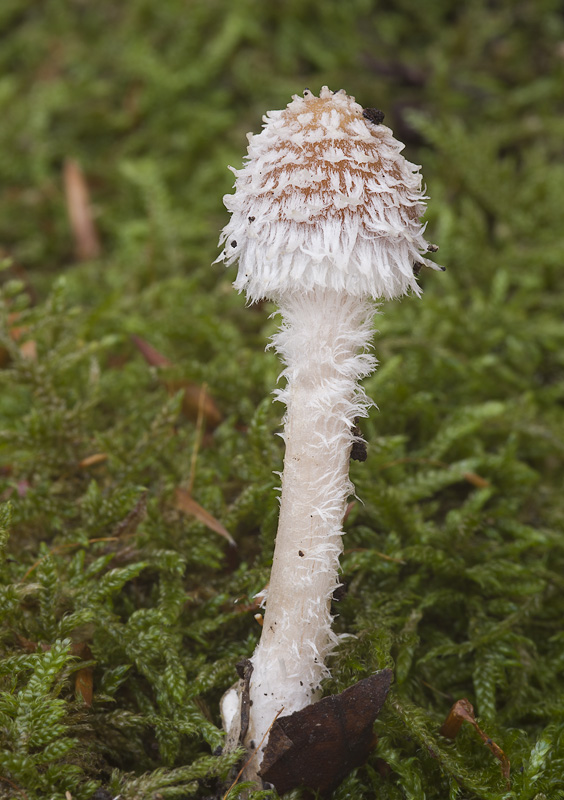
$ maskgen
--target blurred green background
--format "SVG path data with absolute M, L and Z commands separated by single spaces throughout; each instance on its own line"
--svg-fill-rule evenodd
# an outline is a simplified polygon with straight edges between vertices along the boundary
M 252 597 L 267 580 L 277 517 L 276 476 L 283 454 L 277 432 L 283 408 L 270 402 L 280 365 L 263 347 L 276 328 L 269 303 L 250 308 L 230 287 L 235 271 L 211 265 L 227 215 L 221 202 L 245 153 L 247 132 L 260 130 L 262 113 L 285 106 L 302 89 L 343 88 L 363 105 L 381 108 L 410 160 L 420 164 L 430 197 L 426 230 L 448 272 L 421 274 L 424 296 L 387 304 L 378 318 L 375 351 L 381 366 L 365 387 L 378 405 L 362 428 L 369 445 L 368 461 L 351 467 L 359 499 L 347 519 L 343 579 L 348 591 L 338 605 L 337 631 L 356 634 L 338 649 L 326 691 L 339 691 L 383 666 L 394 667 L 395 688 L 377 724 L 379 743 L 366 766 L 347 778 L 333 796 L 390 800 L 557 800 L 564 797 L 564 469 L 564 300 L 562 295 L 564 174 L 564 7 L 556 0 L 392 0 L 230 0 L 27 0 L 2 0 L 0 7 L 0 236 L 2 305 L 0 331 L 0 524 L 3 552 L 0 598 L 0 797 L 62 800 L 223 797 L 236 756 L 217 755 L 222 739 L 217 704 L 259 636 Z M 453 739 L 439 733 L 450 709 L 461 697 L 471 701 L 488 747 L 468 722 Z

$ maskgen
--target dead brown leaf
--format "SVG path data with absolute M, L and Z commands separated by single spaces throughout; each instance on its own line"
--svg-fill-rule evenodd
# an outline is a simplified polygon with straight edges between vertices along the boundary
M 21 339 L 24 334 L 29 330 L 28 326 L 12 326 L 9 330 L 9 334 L 12 341 L 17 342 Z
M 74 240 L 76 256 L 80 261 L 98 258 L 101 252 L 101 247 L 93 216 L 89 190 L 85 176 L 79 163 L 73 159 L 66 159 L 64 166 L 64 185 L 68 215 Z
M 207 388 L 189 380 L 165 380 L 163 382 L 171 395 L 183 390 L 182 407 L 182 412 L 190 420 L 197 421 L 199 414 L 203 414 L 206 430 L 213 430 L 222 422 L 222 416 Z M 172 367 L 173 363 L 145 340 L 137 335 L 132 335 L 132 341 L 150 366 L 161 368 Z
M 7 323 L 8 321 L 8 331 L 10 339 L 14 342 L 17 342 L 25 333 L 29 328 L 26 326 L 18 326 L 13 323 L 17 322 L 20 316 L 19 312 L 13 312 L 8 315 Z M 2 368 L 11 362 L 11 353 L 4 347 L 0 347 L 0 368 Z
M 87 666 L 78 670 L 75 675 L 75 691 L 80 695 L 87 706 L 91 706 L 93 698 L 93 670 L 91 666 Z M 77 642 L 72 645 L 71 649 L 73 654 L 84 661 L 88 661 L 92 659 L 92 652 L 86 642 Z
M 80 695 L 87 706 L 91 706 L 93 698 L 93 669 L 90 667 L 86 667 L 77 671 L 75 677 L 75 691 Z
M 21 648 L 25 651 L 29 653 L 33 653 L 37 651 L 38 646 L 45 652 L 50 649 L 50 645 L 43 644 L 39 644 L 24 637 L 18 633 L 16 633 L 16 638 Z
M 28 796 L 24 789 L 23 789 L 13 782 L 8 778 L 0 774 L 0 781 L 6 783 L 22 796 L 24 800 L 28 800 Z
M 159 367 L 169 367 L 173 366 L 172 362 L 158 351 L 144 339 L 136 335 L 132 335 L 131 338 L 133 342 L 143 356 L 145 360 L 150 366 Z
M 87 468 L 92 466 L 97 465 L 106 461 L 108 457 L 108 455 L 104 453 L 96 453 L 92 455 L 81 460 L 78 465 L 82 468 Z
M 207 430 L 213 430 L 221 423 L 222 417 L 213 399 L 207 390 L 195 383 L 185 380 L 181 381 L 166 381 L 165 383 L 170 393 L 173 394 L 181 390 L 184 391 L 182 402 L 182 410 L 185 416 L 191 420 L 197 420 L 200 409 L 202 410 L 205 426 Z
M 217 533 L 227 540 L 232 547 L 236 547 L 236 542 L 224 526 L 214 517 L 192 498 L 189 493 L 182 489 L 177 488 L 175 492 L 176 503 L 176 507 L 184 513 L 195 517 L 207 527 L 211 530 Z
M 499 760 L 501 768 L 501 772 L 506 782 L 508 790 L 510 787 L 510 761 L 501 748 L 489 737 L 480 728 L 475 718 L 473 706 L 467 699 L 463 698 L 455 703 L 450 710 L 448 715 L 439 732 L 447 738 L 455 738 L 464 722 L 468 722 L 474 729 L 495 757 Z
M 30 361 L 37 361 L 37 345 L 35 340 L 29 340 L 20 345 L 20 352 L 22 357 Z
M 479 475 L 473 472 L 464 473 L 464 478 L 470 483 L 478 488 L 486 488 L 490 486 L 490 482 L 485 479 Z
M 349 502 L 346 507 L 343 519 L 343 526 L 347 521 L 349 516 L 356 504 L 356 500 L 352 500 L 354 501 Z
M 75 687 L 77 692 L 82 698 L 87 706 L 91 706 L 93 697 L 93 671 L 92 667 L 88 666 L 78 670 L 75 674 Z M 16 637 L 20 646 L 25 652 L 32 653 L 36 652 L 38 647 L 44 652 L 48 652 L 51 648 L 51 645 L 31 641 L 16 632 Z M 87 642 L 75 642 L 71 646 L 71 653 L 82 661 L 88 661 L 92 659 L 92 653 Z

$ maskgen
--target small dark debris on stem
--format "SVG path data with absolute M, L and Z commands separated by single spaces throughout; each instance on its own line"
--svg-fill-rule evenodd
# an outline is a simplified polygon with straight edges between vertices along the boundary
M 362 430 L 356 425 L 357 420 L 355 420 L 355 424 L 352 429 L 352 433 L 355 438 L 352 443 L 350 455 L 350 461 L 356 461 L 363 462 L 367 460 L 367 444 L 362 437 Z

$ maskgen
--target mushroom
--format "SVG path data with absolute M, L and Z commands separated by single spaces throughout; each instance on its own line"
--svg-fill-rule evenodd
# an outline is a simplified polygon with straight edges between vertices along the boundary
M 382 123 L 383 112 L 363 108 L 342 90 L 334 93 L 324 86 L 317 98 L 307 89 L 283 110 L 267 113 L 261 134 L 249 136 L 248 154 L 243 168 L 235 172 L 235 193 L 223 199 L 232 216 L 220 236 L 224 249 L 219 259 L 227 265 L 238 260 L 238 275 L 233 285 L 253 302 L 266 298 L 278 304 L 283 323 L 271 342 L 285 365 L 281 375 L 286 384 L 274 393 L 286 406 L 283 436 L 285 443 L 279 522 L 261 639 L 254 653 L 249 687 L 250 711 L 244 744 L 257 751 L 257 769 L 275 716 L 296 712 L 320 698 L 321 681 L 330 674 L 325 662 L 340 638 L 332 631 L 331 598 L 339 583 L 339 557 L 342 551 L 342 525 L 347 499 L 354 490 L 349 478 L 350 451 L 358 436 L 354 421 L 367 415 L 371 402 L 357 382 L 375 369 L 376 359 L 369 353 L 376 300 L 421 293 L 414 272 L 415 264 L 441 269 L 421 255 L 434 249 L 426 242 L 420 218 L 426 206 L 418 167 L 401 156 L 402 145 Z M 224 718 L 228 728 L 238 723 L 233 705 Z

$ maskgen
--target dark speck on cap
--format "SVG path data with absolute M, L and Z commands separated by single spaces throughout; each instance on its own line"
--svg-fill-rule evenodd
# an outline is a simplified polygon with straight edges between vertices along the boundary
M 367 108 L 363 110 L 363 117 L 374 124 L 378 125 L 382 123 L 385 117 L 385 113 L 380 110 L 375 108 Z

